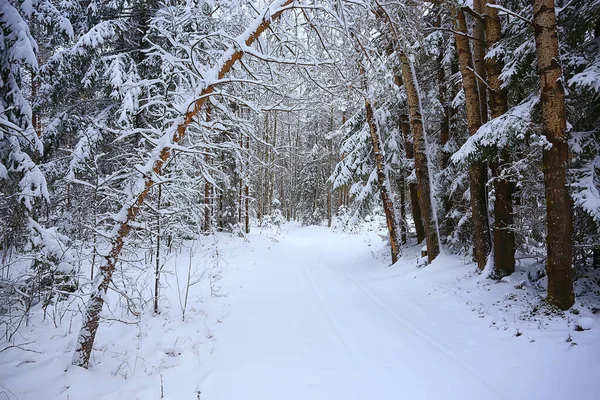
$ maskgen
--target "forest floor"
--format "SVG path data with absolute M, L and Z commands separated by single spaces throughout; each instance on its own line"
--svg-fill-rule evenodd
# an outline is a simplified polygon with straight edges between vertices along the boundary
M 212 244 L 199 244 L 191 257 L 185 251 L 166 262 L 160 315 L 144 314 L 136 325 L 107 320 L 101 325 L 90 371 L 69 366 L 78 326 L 78 316 L 57 326 L 39 311 L 29 326 L 21 329 L 19 340 L 27 350 L 12 348 L 0 353 L 0 399 L 172 399 L 233 400 L 464 399 L 597 399 L 600 392 L 600 319 L 581 305 L 566 313 L 547 313 L 522 272 L 496 283 L 476 273 L 474 266 L 454 257 L 442 255 L 427 267 L 418 268 L 417 246 L 405 248 L 402 259 L 390 268 L 384 242 L 375 231 L 349 235 L 321 227 L 303 227 L 289 223 L 275 233 L 252 234 L 246 239 L 220 234 Z M 184 307 L 187 270 L 192 264 L 188 301 Z

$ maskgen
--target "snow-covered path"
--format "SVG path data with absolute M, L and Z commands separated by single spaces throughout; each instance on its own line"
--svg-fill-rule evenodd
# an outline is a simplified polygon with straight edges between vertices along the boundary
M 402 258 L 391 268 L 387 263 L 387 247 L 372 228 L 360 234 L 337 233 L 323 227 L 303 227 L 288 223 L 279 234 L 268 230 L 256 232 L 243 239 L 229 234 L 213 235 L 171 254 L 162 281 L 161 314 L 143 313 L 137 323 L 117 324 L 107 321 L 99 329 L 92 367 L 88 370 L 69 366 L 79 322 L 66 319 L 55 327 L 51 314 L 45 320 L 41 308 L 33 314 L 32 323 L 20 330 L 20 342 L 28 344 L 29 352 L 14 348 L 0 352 L 0 398 L 16 399 L 135 400 L 351 400 L 444 399 L 479 400 L 507 399 L 514 400 L 597 400 L 600 392 L 600 318 L 579 304 L 564 314 L 548 316 L 523 272 L 518 272 L 500 282 L 488 280 L 458 258 L 441 255 L 426 268 L 417 268 L 418 246 L 404 248 Z M 185 320 L 179 307 L 185 288 L 176 282 L 187 277 L 191 267 L 193 279 Z M 581 331 L 575 328 L 584 318 L 592 329 Z M 118 295 L 112 294 L 109 304 L 118 311 Z
M 202 400 L 273 399 L 429 399 L 433 398 L 456 399 L 495 399 L 501 397 L 501 393 L 463 360 L 420 328 L 407 316 L 391 309 L 352 272 L 375 262 L 363 238 L 350 236 L 341 240 L 328 240 L 320 228 L 303 228 L 288 232 L 284 241 L 275 243 L 250 266 L 251 271 L 233 272 L 235 283 L 229 290 L 230 311 L 221 331 L 217 333 L 217 341 L 211 368 L 201 385 Z M 407 298 L 407 309 L 417 306 Z

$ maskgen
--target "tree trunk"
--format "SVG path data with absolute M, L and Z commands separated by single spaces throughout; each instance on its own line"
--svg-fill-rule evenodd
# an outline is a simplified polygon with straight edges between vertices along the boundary
M 345 207 L 345 209 L 348 205 L 349 192 L 349 188 L 348 185 L 344 184 L 340 189 L 340 205 Z M 341 122 L 342 126 L 346 124 L 347 120 L 346 110 L 343 110 L 342 114 L 342 118 Z M 341 157 L 341 161 L 345 160 L 346 155 L 344 152 Z
M 440 167 L 442 171 L 446 170 L 449 164 L 451 154 L 446 147 L 450 138 L 450 106 L 447 97 L 447 90 L 446 88 L 447 82 L 445 66 L 443 64 L 444 50 L 443 47 L 439 49 L 439 54 L 436 61 L 437 73 L 438 99 L 442 107 L 442 111 L 440 123 L 440 144 L 441 148 L 440 161 Z M 450 230 L 447 217 L 452 207 L 450 200 L 450 196 L 443 189 L 442 198 L 442 207 L 444 211 L 444 216 L 442 219 L 442 225 L 444 230 L 444 234 L 448 234 Z M 441 16 L 438 16 L 435 26 L 441 28 Z
M 481 120 L 481 124 L 487 123 L 488 117 L 487 94 L 486 87 L 486 64 L 485 60 L 486 48 L 486 41 L 484 19 L 484 2 L 488 0 L 473 0 L 473 6 L 474 10 L 480 17 L 475 18 L 473 28 L 473 36 L 476 38 L 473 41 L 473 45 L 474 69 L 479 78 L 477 82 Z M 487 6 L 486 10 L 490 8 Z
M 211 207 L 211 197 L 210 199 L 211 191 L 211 186 L 210 182 L 206 178 L 204 188 L 204 225 L 203 229 L 205 233 L 209 233 L 211 225 L 210 215 Z M 210 163 L 210 158 L 207 153 L 204 158 L 205 158 L 205 163 L 208 164 Z
M 274 125 L 273 130 L 271 147 L 269 149 L 270 158 L 269 159 L 269 208 L 268 210 L 269 214 L 272 214 L 273 203 L 275 199 L 275 173 L 276 157 L 275 150 L 277 147 L 278 125 L 278 116 L 276 111 L 274 111 Z
M 509 152 L 507 148 L 498 149 L 498 160 L 491 165 L 494 176 L 495 199 L 494 206 L 494 224 L 493 237 L 494 271 L 498 277 L 513 274 L 515 266 L 515 242 L 512 194 L 512 183 L 502 176 L 504 165 L 509 159 Z M 506 90 L 502 86 L 500 77 L 503 67 L 503 61 L 494 57 L 486 59 L 486 69 L 489 88 L 489 104 L 492 118 L 498 118 L 508 110 Z M 486 7 L 485 27 L 487 44 L 490 49 L 501 39 L 501 25 L 497 9 L 492 7 Z M 487 4 L 496 4 L 496 0 L 487 0 Z
M 407 226 L 405 216 L 406 211 L 405 188 L 405 169 L 402 169 L 398 182 L 398 186 L 400 207 L 400 220 L 401 240 L 401 244 L 407 244 Z
M 534 0 L 534 28 L 538 69 L 541 91 L 542 117 L 545 136 L 552 146 L 543 152 L 543 166 L 547 220 L 547 248 L 548 302 L 564 310 L 570 308 L 574 302 L 572 258 L 572 201 L 568 192 L 567 171 L 569 153 L 564 90 L 554 3 L 554 0 Z
M 126 238 L 131 229 L 131 224 L 135 219 L 150 189 L 155 183 L 153 178 L 154 174 L 160 175 L 163 166 L 172 154 L 170 146 L 166 144 L 156 149 L 148 163 L 154 173 L 144 174 L 144 185 L 138 185 L 137 191 L 131 195 L 121 209 L 121 219 L 117 220 L 114 229 L 115 235 L 112 240 L 112 245 L 109 252 L 100 268 L 100 280 L 98 285 L 92 292 L 87 303 L 72 362 L 75 365 L 87 368 L 90 360 L 104 302 L 104 297 L 107 292 L 117 263 Z M 291 4 L 294 0 L 274 0 L 267 9 L 258 16 L 251 29 L 236 39 L 243 42 L 248 46 L 252 45 L 256 40 L 283 12 L 281 8 Z M 179 125 L 170 140 L 174 143 L 180 142 L 185 135 L 187 128 L 202 110 L 209 95 L 215 91 L 215 84 L 210 84 L 201 91 L 198 99 L 194 101 L 192 109 L 185 114 L 183 122 Z M 220 81 L 231 70 L 233 66 L 245 53 L 237 46 L 232 45 L 224 58 L 215 66 L 216 76 Z
M 210 233 L 211 223 L 211 185 L 208 179 L 205 178 L 204 193 L 204 225 L 203 229 L 206 234 Z M 206 107 L 206 121 L 208 124 L 211 120 L 211 108 L 209 103 Z M 208 148 L 204 158 L 206 165 L 210 165 L 211 158 L 208 153 Z
M 380 147 L 380 140 L 377 125 L 374 119 L 373 110 L 370 101 L 365 98 L 366 119 L 369 126 L 371 139 L 375 160 L 380 194 L 384 210 L 389 236 L 392 260 L 392 264 L 397 262 L 400 251 L 399 247 L 398 234 L 397 230 L 398 226 L 396 219 L 393 202 L 391 197 L 389 179 L 385 165 L 385 160 Z
M 239 178 L 238 199 L 238 224 L 241 224 L 242 220 L 243 197 L 243 189 L 244 173 L 244 169 L 243 160 L 241 163 L 241 169 Z M 239 147 L 243 149 L 243 138 L 240 138 Z M 243 159 L 243 152 L 242 154 L 242 161 Z
M 158 213 L 157 215 L 156 254 L 155 274 L 154 309 L 154 313 L 157 314 L 158 312 L 159 295 L 160 279 L 160 257 L 161 235 L 161 203 L 162 185 L 158 185 L 158 190 L 157 209 Z
M 427 155 L 425 131 L 423 126 L 421 109 L 420 96 L 413 67 L 408 58 L 404 53 L 398 53 L 402 69 L 402 75 L 407 94 L 407 98 L 409 109 L 410 125 L 412 129 L 414 144 L 414 148 L 415 170 L 417 179 L 418 195 L 418 203 L 421 209 L 421 213 L 424 229 L 427 248 L 428 259 L 430 263 L 437 257 L 440 251 L 440 246 L 435 215 L 432 202 L 429 171 Z
M 469 173 L 470 177 L 470 188 L 475 259 L 480 270 L 484 270 L 491 247 L 490 242 L 486 186 L 487 176 L 485 164 L 476 160 L 470 167 Z M 469 134 L 474 135 L 481 125 L 481 113 L 477 79 L 474 72 L 472 54 L 468 36 L 468 30 L 464 14 L 461 10 L 455 9 L 455 13 L 458 32 L 454 34 L 466 103 L 467 119 Z
M 446 99 L 446 76 L 444 67 L 440 56 L 438 59 L 438 70 L 437 74 L 438 84 L 438 98 L 442 106 L 442 112 L 440 124 L 440 143 L 442 148 L 441 155 L 441 169 L 443 170 L 448 167 L 450 158 L 450 153 L 444 149 L 450 138 L 450 108 Z
M 332 184 L 328 181 L 326 186 L 327 194 L 327 198 L 326 202 L 327 212 L 328 227 L 332 227 Z M 331 160 L 332 156 L 332 139 L 327 139 L 328 148 L 327 161 L 327 172 L 330 177 L 332 173 L 332 164 Z M 333 131 L 333 111 L 332 109 L 330 121 L 329 132 Z
M 415 229 L 417 237 L 417 243 L 421 243 L 425 238 L 425 229 L 423 223 L 421 209 L 419 205 L 419 200 L 417 182 L 413 181 L 409 183 L 409 193 L 411 200 L 411 204 L 413 220 L 415 225 Z M 414 159 L 414 145 L 410 137 L 410 126 L 407 116 L 403 115 L 401 118 L 401 129 L 404 137 L 405 151 L 407 160 L 411 160 Z
M 219 195 L 218 210 L 219 211 L 218 218 L 218 231 L 222 232 L 224 228 L 224 214 L 223 216 L 224 208 L 224 192 L 220 191 Z
M 410 123 L 413 132 L 415 167 L 418 191 L 418 201 L 421 211 L 427 247 L 428 261 L 432 262 L 440 253 L 440 245 L 437 219 L 431 194 L 431 182 L 427 154 L 426 135 L 422 119 L 422 109 L 418 83 L 412 62 L 402 50 L 403 40 L 396 30 L 394 23 L 384 7 L 379 6 L 374 12 L 376 16 L 386 21 L 393 34 L 392 48 L 396 50 L 396 55 L 401 66 L 402 78 L 406 89 Z
M 31 119 L 32 126 L 35 131 L 37 137 L 40 138 L 42 135 L 42 130 L 41 119 L 37 109 L 33 108 L 32 110 Z M 32 70 L 31 73 L 31 103 L 35 103 L 37 99 L 39 86 L 39 81 L 38 81 L 36 72 Z
M 245 205 L 245 233 L 248 234 L 250 233 L 249 218 L 250 213 L 249 204 L 249 187 L 248 180 L 249 180 L 247 168 L 249 167 L 246 163 L 246 167 L 244 171 L 245 177 L 244 199 Z M 249 144 L 250 140 L 249 136 L 246 136 L 246 144 L 245 146 L 247 154 L 249 151 Z

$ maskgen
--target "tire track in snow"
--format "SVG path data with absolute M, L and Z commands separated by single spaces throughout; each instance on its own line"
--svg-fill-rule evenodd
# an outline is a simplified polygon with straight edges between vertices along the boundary
M 347 276 L 360 290 L 368 298 L 382 310 L 399 323 L 404 326 L 416 336 L 420 338 L 429 344 L 459 366 L 478 381 L 491 390 L 496 395 L 504 397 L 504 395 L 486 381 L 476 372 L 450 350 L 443 345 L 409 322 L 393 310 L 374 294 L 369 290 L 352 274 L 340 267 L 332 265 L 337 270 L 338 270 Z
M 323 312 L 330 328 L 335 335 L 346 352 L 348 356 L 354 363 L 357 368 L 362 365 L 358 357 L 338 327 L 332 314 L 330 309 L 327 305 L 322 293 L 318 288 L 308 268 L 304 269 L 305 277 L 309 287 Z

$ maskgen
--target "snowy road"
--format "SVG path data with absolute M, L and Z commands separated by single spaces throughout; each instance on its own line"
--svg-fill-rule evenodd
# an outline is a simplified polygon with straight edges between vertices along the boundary
M 387 263 L 387 249 L 376 232 L 349 235 L 321 227 L 302 227 L 288 223 L 282 233 L 269 238 L 273 231 L 254 232 L 245 239 L 226 234 L 209 238 L 173 255 L 165 267 L 160 314 L 144 313 L 137 324 L 104 323 L 98 333 L 93 366 L 88 370 L 70 366 L 78 322 L 66 320 L 57 326 L 40 312 L 33 315 L 31 326 L 21 331 L 23 342 L 31 344 L 31 353 L 14 348 L 0 353 L 0 398 L 24 400 L 52 399 L 99 400 L 352 400 L 445 399 L 476 400 L 561 400 L 566 399 L 597 400 L 600 392 L 600 322 L 598 316 L 578 304 L 572 311 L 550 317 L 532 308 L 541 308 L 537 292 L 528 286 L 524 272 L 518 272 L 500 282 L 486 279 L 457 257 L 440 255 L 435 262 L 420 270 L 415 264 L 419 246 L 404 248 L 402 258 L 392 268 Z M 187 314 L 183 319 L 179 280 L 191 273 L 200 283 L 191 286 Z M 597 324 L 589 330 L 576 330 L 576 324 L 583 317 Z M 117 309 L 118 295 L 112 294 L 112 309 Z
M 244 271 L 235 272 L 236 287 L 229 288 L 230 313 L 217 337 L 212 370 L 201 383 L 203 400 L 278 399 L 496 399 L 503 395 L 465 361 L 416 325 L 408 316 L 393 310 L 353 272 L 375 262 L 363 238 L 355 237 L 331 241 L 318 229 L 307 228 L 290 231 L 285 240 L 274 244 L 264 254 L 250 255 L 257 260 Z M 410 310 L 418 307 L 407 298 Z

